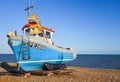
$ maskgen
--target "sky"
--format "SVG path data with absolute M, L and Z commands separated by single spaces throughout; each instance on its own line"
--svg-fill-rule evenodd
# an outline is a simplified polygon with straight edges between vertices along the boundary
M 35 12 L 38 16 L 43 26 L 51 28 L 55 30 L 55 32 L 53 36 L 53 40 L 55 44 L 61 46 L 65 48 L 69 47 L 74 49 L 76 50 L 78 54 L 105 54 L 120 54 L 120 0 L 30 0 L 33 1 L 34 9 L 34 14 Z M 27 22 L 27 12 L 23 10 L 28 6 L 27 0 L 0 0 L 0 29 L 1 27 L 0 34 L 0 53 L 13 53 L 11 49 L 8 44 L 8 39 L 6 36 L 8 32 L 13 32 L 16 30 L 19 35 L 22 35 L 22 28 Z

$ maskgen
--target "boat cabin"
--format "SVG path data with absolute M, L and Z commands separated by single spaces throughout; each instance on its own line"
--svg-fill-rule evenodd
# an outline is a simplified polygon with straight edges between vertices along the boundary
M 45 37 L 48 41 L 49 42 L 52 44 L 52 36 L 55 31 L 51 29 L 47 28 L 43 26 L 41 26 L 34 22 L 31 22 L 23 26 L 22 31 L 23 29 L 23 34 L 27 36 L 31 36 L 40 37 Z
M 24 25 L 22 29 L 23 30 L 23 34 L 27 36 L 41 36 L 41 37 L 45 36 L 47 38 L 52 39 L 52 36 L 55 31 L 51 29 L 47 28 L 43 26 L 40 27 L 42 28 L 38 28 L 39 26 L 35 23 L 29 23 L 25 25 Z

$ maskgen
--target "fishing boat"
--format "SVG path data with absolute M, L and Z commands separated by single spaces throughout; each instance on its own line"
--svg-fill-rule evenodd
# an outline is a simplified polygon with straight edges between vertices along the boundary
M 72 61 L 76 59 L 76 51 L 71 48 L 63 48 L 59 46 L 56 46 L 54 42 L 53 41 L 52 36 L 55 31 L 52 29 L 42 26 L 42 25 L 36 14 L 30 12 L 30 9 L 33 9 L 33 6 L 27 5 L 29 6 L 25 9 L 28 13 L 28 18 L 27 16 L 28 21 L 29 22 L 22 27 L 23 34 L 21 37 L 16 31 L 14 32 L 8 32 L 7 35 L 8 39 L 8 43 L 14 53 L 16 60 L 17 66 L 19 70 L 22 70 L 26 72 L 31 71 L 44 70 L 46 70 L 53 69 L 51 70 L 64 68 L 66 67 L 66 63 Z

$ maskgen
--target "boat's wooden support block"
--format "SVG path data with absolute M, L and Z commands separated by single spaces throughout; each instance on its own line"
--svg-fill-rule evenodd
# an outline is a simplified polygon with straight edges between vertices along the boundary
M 24 77 L 30 77 L 31 75 L 31 73 L 30 72 L 26 72 Z

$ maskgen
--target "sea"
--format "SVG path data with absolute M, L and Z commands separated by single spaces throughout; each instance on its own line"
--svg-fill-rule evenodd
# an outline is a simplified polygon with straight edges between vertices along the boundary
M 68 63 L 67 62 L 67 66 L 73 66 L 80 67 L 95 68 L 111 69 L 116 69 L 120 70 L 120 53 L 119 55 L 117 54 L 118 55 L 114 54 L 110 55 L 112 54 L 78 54 L 76 59 L 75 60 Z M 16 62 L 16 60 L 14 54 L 0 54 L 0 62 L 13 62 L 11 63 Z

